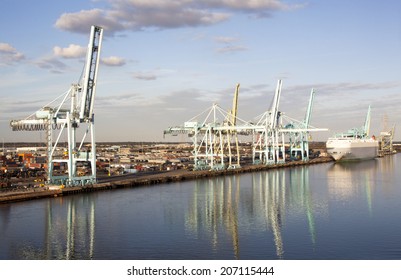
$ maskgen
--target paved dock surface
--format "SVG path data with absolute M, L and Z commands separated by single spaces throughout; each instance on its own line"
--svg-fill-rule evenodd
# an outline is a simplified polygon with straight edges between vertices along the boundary
M 188 180 L 192 180 L 210 177 L 220 176 L 259 171 L 265 171 L 270 169 L 291 167 L 305 165 L 324 163 L 332 161 L 332 158 L 320 157 L 307 162 L 297 161 L 288 162 L 280 164 L 268 165 L 249 165 L 237 169 L 209 171 L 211 170 L 198 171 L 180 170 L 136 173 L 118 176 L 99 178 L 96 184 L 89 186 L 68 187 L 54 190 L 50 190 L 45 187 L 7 192 L 0 193 L 0 203 L 7 203 L 41 198 L 50 197 L 56 197 L 66 195 L 71 195 L 77 193 L 90 192 L 102 190 L 122 188 L 128 188 L 137 186 L 150 185 Z

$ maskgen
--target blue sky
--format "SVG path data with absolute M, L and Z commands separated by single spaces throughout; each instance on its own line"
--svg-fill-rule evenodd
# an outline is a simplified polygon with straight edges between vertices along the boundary
M 396 140 L 400 140 L 401 132 L 397 125 L 401 120 L 401 2 L 396 0 L 379 1 L 367 0 L 294 0 L 290 1 L 272 0 L 199 0 L 96 0 L 54 1 L 0 0 L 0 138 L 6 142 L 43 141 L 44 135 L 38 132 L 12 132 L 9 126 L 10 120 L 25 118 L 68 90 L 71 84 L 77 81 L 83 68 L 84 49 L 88 43 L 90 27 L 93 23 L 105 28 L 95 105 L 97 141 L 163 141 L 163 130 L 170 126 L 182 124 L 215 103 L 229 111 L 236 83 L 241 83 L 238 114 L 241 119 L 251 120 L 269 109 L 278 78 L 283 80 L 282 96 L 280 108 L 287 115 L 300 120 L 304 117 L 311 88 L 317 90 L 311 124 L 331 131 L 312 134 L 315 140 L 325 140 L 331 135 L 363 124 L 368 106 L 372 106 L 372 133 L 378 135 L 383 128 L 383 118 L 387 119 L 388 127 L 396 123 Z M 169 141 L 181 140 L 169 137 Z

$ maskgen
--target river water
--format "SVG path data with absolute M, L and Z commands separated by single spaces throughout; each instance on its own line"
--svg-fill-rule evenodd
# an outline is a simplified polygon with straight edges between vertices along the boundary
M 268 171 L 141 187 L 29 201 L 0 205 L 0 259 L 79 259 L 136 260 L 161 259 L 167 260 L 188 259 L 225 259 L 275 259 L 376 260 L 401 259 L 401 153 L 379 159 L 349 163 L 329 163 L 278 169 Z

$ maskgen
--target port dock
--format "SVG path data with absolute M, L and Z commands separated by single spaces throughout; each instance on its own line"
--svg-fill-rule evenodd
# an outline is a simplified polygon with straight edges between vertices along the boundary
M 51 190 L 45 187 L 18 191 L 14 192 L 8 192 L 0 193 L 0 203 L 9 203 L 13 202 L 44 198 L 56 197 L 88 192 L 126 188 L 131 188 L 139 186 L 147 186 L 165 183 L 193 180 L 210 177 L 223 176 L 252 172 L 267 171 L 271 169 L 284 168 L 331 162 L 333 159 L 329 157 L 320 157 L 306 161 L 292 161 L 279 164 L 269 165 L 249 165 L 236 169 L 214 170 L 200 170 L 192 171 L 183 169 L 170 171 L 163 171 L 150 173 L 146 172 L 113 177 L 101 178 L 98 183 L 91 185 L 69 187 Z

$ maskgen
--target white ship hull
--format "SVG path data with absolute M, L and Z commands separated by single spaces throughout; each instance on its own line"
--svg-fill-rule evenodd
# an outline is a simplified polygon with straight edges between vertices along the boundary
M 333 138 L 329 138 L 326 143 L 327 153 L 333 157 L 335 161 L 358 160 L 364 160 L 376 158 L 378 154 L 378 141 L 373 139 L 361 139 Z

